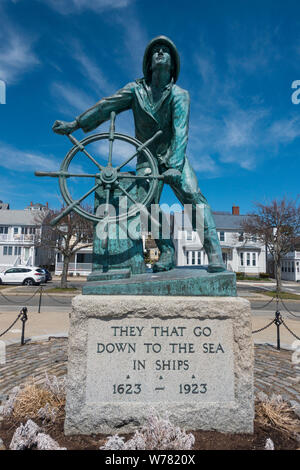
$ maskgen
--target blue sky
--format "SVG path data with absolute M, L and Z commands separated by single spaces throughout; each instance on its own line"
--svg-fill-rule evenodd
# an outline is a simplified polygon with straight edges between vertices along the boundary
M 239 205 L 242 213 L 250 212 L 254 201 L 266 202 L 278 197 L 294 198 L 299 194 L 300 120 L 300 106 L 292 103 L 292 82 L 300 79 L 300 3 L 296 1 L 240 0 L 183 1 L 109 0 L 0 0 L 0 78 L 6 82 L 6 104 L 0 104 L 0 198 L 14 209 L 22 209 L 31 202 L 49 203 L 50 207 L 60 207 L 61 199 L 56 179 L 34 177 L 34 170 L 56 171 L 70 146 L 68 138 L 52 133 L 51 126 L 56 119 L 71 120 L 103 97 L 109 95 L 129 82 L 142 76 L 142 58 L 145 47 L 150 39 L 160 34 L 168 35 L 177 45 L 181 58 L 181 69 L 178 85 L 189 91 L 191 98 L 190 131 L 187 153 L 197 173 L 200 187 L 214 211 L 230 210 L 233 204 Z M 117 117 L 117 130 L 134 136 L 132 116 L 129 111 Z M 167 188 L 163 192 L 162 202 L 174 204 L 176 199 L 171 190 Z M 75 181 L 72 195 L 80 195 L 89 182 Z M 78 157 L 73 168 L 79 171 L 86 170 L 88 165 L 83 157 Z M 115 150 L 117 160 L 129 154 L 131 149 L 121 146 Z M 93 149 L 100 159 L 106 152 L 103 145 Z M 79 140 L 86 135 L 80 130 L 74 134 Z M 101 132 L 107 129 L 106 123 L 97 130 Z

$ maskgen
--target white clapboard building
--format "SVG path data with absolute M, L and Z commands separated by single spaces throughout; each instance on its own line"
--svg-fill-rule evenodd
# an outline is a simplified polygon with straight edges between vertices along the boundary
M 296 249 L 286 254 L 283 258 L 283 259 L 281 263 L 281 276 L 283 280 L 293 281 L 300 282 L 300 246 L 297 246 Z
M 0 207 L 0 272 L 8 268 L 20 265 L 34 266 L 45 265 L 49 266 L 54 264 L 54 257 L 53 250 L 46 247 L 39 246 L 39 242 L 41 233 L 41 229 L 37 222 L 37 212 L 48 207 L 40 204 L 35 204 L 31 203 L 28 207 L 23 210 L 10 210 L 8 205 L 1 202 Z
M 232 206 L 232 212 L 213 212 L 214 217 L 223 255 L 223 260 L 226 265 L 228 270 L 235 272 L 239 272 L 255 276 L 266 271 L 266 250 L 264 245 L 253 237 L 249 240 L 242 231 L 241 223 L 245 219 L 246 215 L 240 215 L 239 206 Z M 186 220 L 176 215 L 174 218 L 174 242 L 176 249 L 177 266 L 192 266 L 207 265 L 208 261 L 207 256 L 204 251 L 200 238 L 196 232 L 192 230 Z

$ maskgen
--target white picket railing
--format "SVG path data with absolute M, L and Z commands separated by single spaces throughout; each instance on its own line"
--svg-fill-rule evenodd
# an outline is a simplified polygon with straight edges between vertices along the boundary
M 6 234 L 0 234 L 0 241 L 15 243 L 33 242 L 35 241 L 35 235 L 31 234 L 23 235 L 25 234 L 18 234 L 14 235 Z

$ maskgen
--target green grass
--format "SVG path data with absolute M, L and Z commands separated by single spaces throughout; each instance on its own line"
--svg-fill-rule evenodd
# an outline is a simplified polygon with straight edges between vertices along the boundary
M 76 292 L 80 289 L 74 288 L 68 288 L 54 287 L 56 288 L 47 289 L 47 293 L 51 293 L 66 292 L 66 293 L 70 292 L 73 293 L 71 292 Z
M 280 294 L 279 294 L 282 299 L 296 300 L 300 300 L 300 295 L 295 294 L 286 292 L 280 292 Z M 262 291 L 261 293 L 268 296 L 269 297 L 276 297 L 276 291 Z
M 240 281 L 244 281 L 242 280 L 249 281 L 249 280 L 252 281 L 259 282 L 257 281 L 266 282 L 272 282 L 272 279 L 267 278 L 263 278 L 248 276 L 238 276 L 237 274 L 237 280 Z

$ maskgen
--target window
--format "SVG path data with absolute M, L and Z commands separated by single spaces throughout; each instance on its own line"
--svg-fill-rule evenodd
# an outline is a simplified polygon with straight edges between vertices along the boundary
M 21 232 L 23 234 L 27 234 L 28 232 L 28 231 L 27 227 L 22 227 Z
M 219 234 L 220 241 L 223 241 L 224 243 L 225 239 L 225 232 L 223 231 L 222 230 Z
M 195 251 L 192 251 L 192 264 L 195 265 Z
M 256 242 L 257 241 L 257 237 L 256 236 L 252 236 L 251 238 L 252 242 Z
M 19 247 L 15 246 L 14 249 L 14 255 L 18 256 L 21 255 L 21 247 Z
M 244 233 L 242 232 L 240 232 L 239 239 L 239 241 L 244 241 Z
M 13 247 L 11 246 L 4 246 L 3 249 L 3 255 L 7 255 L 11 256 L 12 255 L 12 251 Z
M 241 266 L 244 266 L 244 254 L 242 251 L 240 254 L 240 260 Z
M 77 263 L 92 263 L 92 254 L 90 253 L 78 253 L 77 256 Z M 154 252 L 155 254 L 156 257 L 158 255 L 158 251 L 156 248 Z
M 193 236 L 192 231 L 191 232 L 190 230 L 186 232 L 186 239 L 188 240 L 192 240 Z
M 7 226 L 4 226 L 0 227 L 0 234 L 8 234 L 8 228 Z
M 201 265 L 201 251 L 198 251 L 198 265 Z
M 18 234 L 18 227 L 14 227 L 14 235 Z
M 189 251 L 186 251 L 186 263 L 188 266 L 189 262 Z
M 250 266 L 250 253 L 247 253 L 247 266 Z
M 252 253 L 252 266 L 256 266 L 256 253 Z

